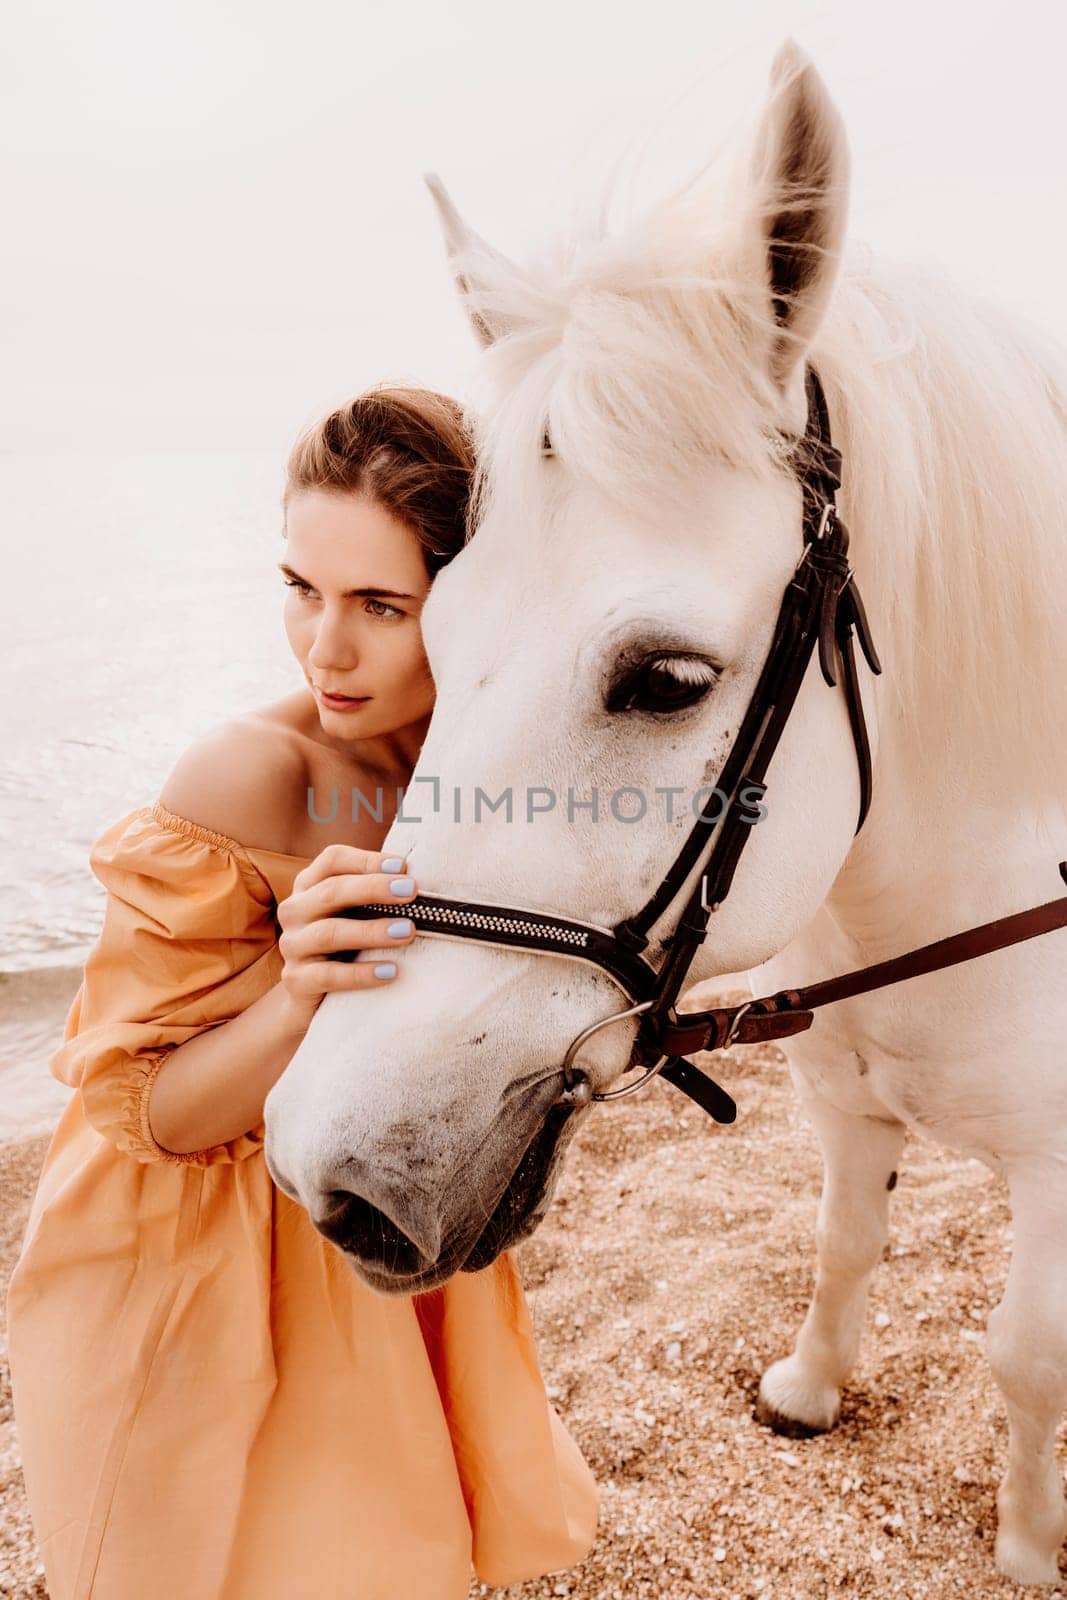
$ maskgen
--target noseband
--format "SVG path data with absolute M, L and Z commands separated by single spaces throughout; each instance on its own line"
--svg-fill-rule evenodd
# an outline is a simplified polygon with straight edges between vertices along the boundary
M 816 647 L 826 685 L 843 687 L 859 770 L 860 802 L 857 834 L 868 814 L 872 790 L 872 765 L 853 645 L 854 630 L 872 673 L 882 672 L 848 555 L 849 533 L 835 510 L 842 460 L 831 439 L 826 401 L 817 373 L 806 370 L 807 422 L 802 438 L 789 440 L 791 464 L 801 487 L 803 550 L 781 602 L 772 640 L 746 714 L 708 801 L 658 887 L 642 908 L 609 929 L 531 909 L 420 894 L 403 909 L 419 933 L 569 958 L 595 965 L 612 979 L 629 1002 L 628 1008 L 592 1023 L 573 1040 L 563 1061 L 563 1102 L 574 1106 L 626 1096 L 659 1073 L 720 1122 L 734 1121 L 737 1109 L 728 1093 L 684 1057 L 700 1051 L 791 1035 L 811 1027 L 815 1007 L 943 967 L 1067 924 L 1067 896 L 837 979 L 726 1008 L 677 1016 L 673 1008 L 714 913 L 725 900 L 766 791 L 766 775 Z M 640 1018 L 627 1069 L 643 1068 L 640 1076 L 617 1089 L 596 1093 L 574 1062 L 584 1043 L 602 1028 L 632 1017 Z M 644 955 L 652 928 L 671 907 L 698 866 L 699 872 L 656 969 Z M 395 913 L 395 907 L 376 903 L 345 908 L 339 915 L 365 920 Z M 357 952 L 343 951 L 336 958 L 353 960 Z

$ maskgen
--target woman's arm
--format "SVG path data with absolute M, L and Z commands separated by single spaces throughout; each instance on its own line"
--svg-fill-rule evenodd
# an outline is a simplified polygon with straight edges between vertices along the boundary
M 383 986 L 392 979 L 379 960 L 342 963 L 328 958 L 337 950 L 402 949 L 414 939 L 413 923 L 403 918 L 404 904 L 418 893 L 414 880 L 400 872 L 381 873 L 385 854 L 337 844 L 326 847 L 294 880 L 293 892 L 277 909 L 284 968 L 279 981 L 235 1019 L 208 1029 L 170 1052 L 150 1089 L 149 1120 L 153 1137 L 163 1148 L 182 1155 L 232 1140 L 262 1122 L 265 1098 L 292 1058 L 326 992 Z M 360 921 L 331 915 L 343 906 L 396 901 L 397 917 Z
M 310 1024 L 310 1016 L 295 1009 L 286 990 L 279 982 L 231 1021 L 206 1030 L 170 1052 L 151 1089 L 148 1114 L 153 1136 L 163 1148 L 182 1154 L 230 1141 L 261 1123 L 266 1096 L 291 1059 Z

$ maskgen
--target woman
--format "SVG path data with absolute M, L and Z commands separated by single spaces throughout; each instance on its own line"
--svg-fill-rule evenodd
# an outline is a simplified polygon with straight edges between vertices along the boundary
M 393 818 L 371 808 L 406 784 L 427 729 L 434 693 L 418 620 L 434 574 L 461 548 L 473 460 L 457 405 L 431 392 L 379 389 L 334 412 L 293 447 L 286 490 L 286 629 L 307 686 L 277 703 L 224 724 L 181 757 L 155 804 L 132 811 L 98 838 L 89 859 L 108 892 L 105 920 L 51 1070 L 76 1089 L 50 1145 L 9 1296 L 10 1355 L 27 1490 L 52 1600 L 304 1600 L 466 1600 L 472 1558 L 481 1579 L 503 1585 L 573 1564 L 594 1539 L 597 1494 L 587 1467 L 546 1400 L 513 1258 L 418 1297 L 380 1297 L 365 1287 L 301 1209 L 273 1187 L 263 1157 L 263 1105 L 327 991 L 394 984 L 414 929 L 402 913 L 418 884 L 378 848 Z M 333 787 L 367 797 L 356 822 L 319 823 Z M 397 916 L 363 923 L 333 915 L 341 905 L 396 900 Z M 355 961 L 330 960 L 337 949 L 357 949 Z

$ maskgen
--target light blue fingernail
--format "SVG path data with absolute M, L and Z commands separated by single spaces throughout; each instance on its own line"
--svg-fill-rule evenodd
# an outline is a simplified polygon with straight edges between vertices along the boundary
M 413 925 L 410 919 L 405 918 L 390 923 L 387 930 L 388 936 L 395 939 L 405 938 L 411 933 Z
M 392 880 L 389 886 L 392 893 L 397 896 L 406 896 L 411 894 L 414 886 L 413 878 L 409 877 L 400 877 Z
M 381 871 L 388 873 L 400 872 L 404 866 L 403 858 L 392 856 L 383 860 L 381 864 Z
M 374 970 L 374 975 L 380 979 L 390 979 L 395 978 L 397 971 L 396 963 L 386 962 L 375 965 Z

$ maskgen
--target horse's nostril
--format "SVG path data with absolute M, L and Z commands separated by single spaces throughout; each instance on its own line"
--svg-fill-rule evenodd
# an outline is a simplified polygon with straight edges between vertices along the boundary
M 416 1245 L 380 1210 L 362 1197 L 339 1189 L 325 1195 L 323 1207 L 314 1219 L 316 1227 L 330 1241 L 346 1252 L 376 1264 L 393 1273 L 405 1275 L 422 1271 L 430 1264 Z

